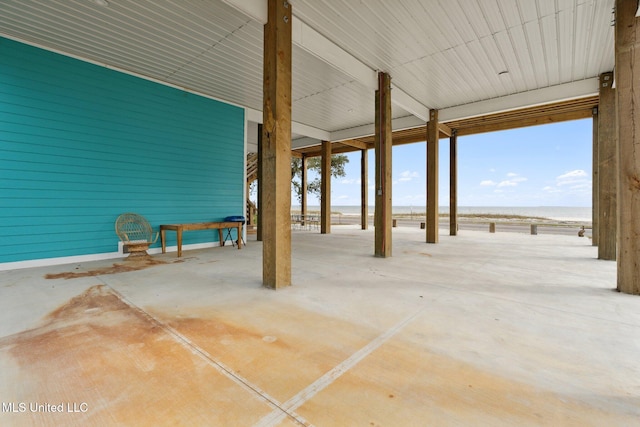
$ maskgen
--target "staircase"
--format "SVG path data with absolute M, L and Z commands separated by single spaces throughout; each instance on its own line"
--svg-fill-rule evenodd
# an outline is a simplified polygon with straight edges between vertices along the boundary
M 257 174 L 258 170 L 258 158 L 257 153 L 248 153 L 247 156 L 247 185 L 251 184 L 254 181 L 258 178 Z
M 258 178 L 258 158 L 257 153 L 247 153 L 247 189 L 250 184 Z M 247 217 L 246 227 L 247 233 L 255 233 L 256 231 L 257 224 L 255 220 L 257 213 L 257 209 L 255 204 L 247 197 L 246 204 L 246 219 Z

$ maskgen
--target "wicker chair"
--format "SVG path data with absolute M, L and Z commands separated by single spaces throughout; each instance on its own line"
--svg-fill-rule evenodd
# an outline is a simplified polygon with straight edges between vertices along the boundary
M 147 256 L 147 250 L 149 246 L 157 241 L 159 233 L 157 231 L 154 238 L 154 233 L 152 228 L 148 221 L 143 216 L 133 213 L 124 213 L 119 216 L 115 223 L 115 229 L 118 236 L 130 253 L 129 257 L 138 257 Z

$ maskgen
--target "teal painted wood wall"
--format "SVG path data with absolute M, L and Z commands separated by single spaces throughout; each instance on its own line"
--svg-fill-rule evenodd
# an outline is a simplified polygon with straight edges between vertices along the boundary
M 244 215 L 244 110 L 240 108 L 13 41 L 0 37 L 0 263 L 39 259 L 116 252 L 118 239 L 114 230 L 114 222 L 120 213 L 131 211 L 145 215 L 155 229 L 162 223 L 211 221 L 220 220 L 229 215 Z M 217 241 L 217 231 L 185 232 L 184 245 Z M 169 233 L 169 245 L 175 244 L 175 233 Z

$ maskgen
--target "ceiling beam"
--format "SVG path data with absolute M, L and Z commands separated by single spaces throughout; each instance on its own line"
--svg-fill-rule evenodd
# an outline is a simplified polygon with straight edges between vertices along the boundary
M 598 105 L 599 97 L 595 95 L 589 97 L 519 109 L 505 112 L 468 118 L 439 124 L 439 138 L 449 137 L 455 128 L 458 136 L 465 136 L 480 133 L 498 131 L 559 122 L 588 118 L 592 117 L 594 107 Z M 393 131 L 393 146 L 426 141 L 426 126 L 423 122 L 420 126 Z M 351 139 L 333 143 L 332 152 L 341 153 L 356 151 L 365 148 L 372 148 L 374 136 L 369 135 L 355 139 Z M 316 141 L 294 150 L 309 156 L 315 156 L 320 155 L 320 147 Z
M 448 123 L 454 121 L 500 113 L 568 100 L 573 100 L 598 95 L 598 77 L 574 82 L 520 93 L 492 99 L 439 110 L 440 121 Z M 338 141 L 348 139 L 355 139 L 375 134 L 373 124 L 369 124 L 352 128 L 331 132 L 331 141 Z M 414 116 L 407 116 L 402 118 L 394 119 L 392 125 L 394 131 L 406 129 L 425 125 L 425 122 Z
M 425 106 L 394 84 L 392 79 L 392 84 L 391 97 L 392 103 L 408 112 L 425 122 L 427 122 L 429 117 L 429 108 Z
M 305 23 L 293 16 L 292 21 L 292 43 L 308 52 L 371 90 L 377 90 L 377 71 L 359 60 L 351 54 Z M 421 119 L 427 122 L 429 108 L 418 101 L 399 87 L 392 85 L 392 102 L 399 107 Z M 259 22 L 266 23 L 266 0 L 222 0 L 226 3 Z
M 348 52 L 338 46 L 323 35 L 298 19 L 294 16 L 292 23 L 292 42 L 296 45 L 345 74 L 366 87 L 373 90 L 377 89 L 377 75 L 376 71 L 360 61 Z
M 301 123 L 292 121 L 292 134 L 302 135 L 313 138 L 321 140 L 329 140 L 330 132 Z
M 301 138 L 297 138 L 293 140 L 292 141 L 292 149 L 298 149 L 313 146 L 318 146 L 320 145 L 322 140 L 330 140 L 328 139 L 314 138 L 308 137 L 305 137 Z
M 300 135 L 318 140 L 330 140 L 330 132 L 298 122 L 292 121 L 292 134 Z M 246 108 L 247 120 L 253 122 L 258 123 L 262 123 L 262 111 L 257 110 L 249 108 Z
M 303 155 L 309 158 L 312 157 L 317 157 L 322 155 L 321 146 L 311 146 L 313 147 L 308 147 L 297 149 L 292 150 L 292 156 L 299 157 Z M 339 154 L 351 152 L 360 151 L 360 148 L 356 148 L 339 142 L 340 143 L 332 143 L 331 150 L 332 154 Z M 367 146 L 368 150 L 373 148 L 373 144 Z
M 582 98 L 598 94 L 598 77 L 582 80 L 519 93 L 449 108 L 439 109 L 439 115 L 441 122 L 446 122 L 465 119 L 471 117 L 499 113 L 513 110 L 569 100 Z
M 377 71 L 362 62 L 317 31 L 298 19 L 294 15 L 292 27 L 292 40 L 294 44 L 335 68 L 371 90 L 377 90 Z M 428 120 L 428 113 L 429 109 L 396 85 L 392 85 L 391 99 L 394 104 L 424 121 Z
M 335 141 L 341 141 L 349 139 L 356 139 L 362 137 L 374 135 L 375 133 L 374 123 L 347 129 L 331 132 L 331 138 L 328 140 Z M 427 122 L 415 116 L 404 116 L 406 117 L 397 118 L 392 120 L 392 128 L 394 131 L 417 127 L 425 125 Z
M 347 140 L 341 141 L 342 144 L 350 146 L 359 149 L 369 149 L 371 145 L 363 141 L 352 139 L 351 140 Z
M 566 112 L 539 117 L 528 117 L 517 120 L 507 121 L 500 123 L 490 123 L 483 125 L 477 125 L 471 128 L 459 129 L 456 134 L 459 136 L 463 136 L 475 134 L 499 131 L 528 127 L 539 125 L 557 123 L 567 121 L 591 118 L 593 115 L 590 109 L 585 109 L 587 110 Z
M 294 16 L 292 27 L 292 39 L 293 43 L 368 88 L 372 90 L 377 90 L 377 70 L 371 68 L 337 45 L 329 39 Z M 391 99 L 394 104 L 424 121 L 428 120 L 428 113 L 429 109 L 396 85 L 392 85 Z
M 439 133 L 447 137 L 451 137 L 452 135 L 452 129 L 447 125 L 443 123 L 439 123 L 438 126 Z
M 589 116 L 592 112 L 593 107 L 597 106 L 600 98 L 596 95 L 575 100 L 552 103 L 539 106 L 526 108 L 499 113 L 475 117 L 449 122 L 446 124 L 453 129 L 457 130 L 459 135 L 463 130 L 465 134 L 487 132 L 485 131 L 510 129 L 516 127 L 523 127 L 531 123 L 532 119 L 538 120 L 542 123 L 569 120 L 573 117 L 582 118 L 582 115 Z M 577 115 L 571 115 L 577 112 Z
M 221 0 L 225 3 L 231 6 L 240 11 L 254 20 L 259 22 L 263 25 L 267 23 L 268 17 L 268 9 L 266 0 Z
M 440 122 L 455 121 L 477 116 L 482 116 L 555 102 L 598 95 L 598 77 L 586 79 L 524 92 L 453 107 L 439 109 Z M 370 89 L 377 89 L 376 71 L 294 16 L 292 20 L 292 36 L 294 44 L 312 54 Z M 392 102 L 413 115 L 406 118 L 395 119 L 392 124 L 394 130 L 423 125 L 428 119 L 428 108 L 397 86 L 393 86 L 392 95 Z M 323 140 L 337 141 L 371 135 L 374 133 L 373 124 L 332 132 L 329 138 L 326 137 L 326 132 L 317 128 L 307 129 L 313 131 L 314 136 L 304 132 L 293 132 Z M 222 0 L 226 3 L 259 22 L 266 23 L 266 0 Z

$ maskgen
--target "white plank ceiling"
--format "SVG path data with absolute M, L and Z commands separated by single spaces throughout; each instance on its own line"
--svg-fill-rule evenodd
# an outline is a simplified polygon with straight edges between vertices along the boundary
M 597 94 L 597 76 L 614 67 L 612 0 L 291 0 L 294 16 L 293 81 L 293 106 L 294 134 L 334 140 L 370 134 L 374 117 L 375 71 L 386 71 L 392 75 L 395 124 L 406 126 L 423 124 L 429 108 L 439 109 L 442 121 Z M 264 0 L 1 0 L 0 5 L 0 35 L 172 85 L 248 108 L 256 121 L 262 108 L 262 28 L 264 16 Z

